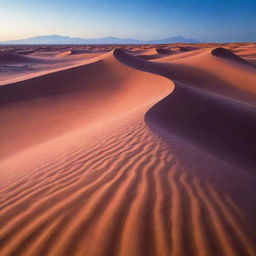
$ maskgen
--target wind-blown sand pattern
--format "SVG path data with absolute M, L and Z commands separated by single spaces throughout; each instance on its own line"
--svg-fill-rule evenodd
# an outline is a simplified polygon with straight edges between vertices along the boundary
M 88 51 L 89 57 L 84 57 L 87 49 L 46 49 L 44 55 L 37 49 L 32 49 L 30 55 L 17 59 L 25 62 L 33 58 L 40 62 L 47 61 L 52 68 L 38 67 L 39 76 L 31 72 L 26 73 L 27 79 L 17 71 L 14 83 L 4 82 L 0 88 L 1 120 L 0 137 L 1 156 L 0 169 L 0 256 L 11 256 L 129 255 L 218 256 L 227 255 L 256 255 L 256 197 L 255 176 L 256 82 L 255 67 L 249 59 L 240 59 L 230 44 L 229 49 L 196 46 L 166 46 L 158 48 L 126 48 L 122 50 L 101 49 L 96 52 Z M 242 45 L 240 52 L 251 50 Z

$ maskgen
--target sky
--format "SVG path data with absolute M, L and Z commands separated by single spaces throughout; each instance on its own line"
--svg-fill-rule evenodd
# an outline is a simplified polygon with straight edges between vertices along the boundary
M 256 42 L 256 0 L 16 0 L 0 0 L 0 41 L 26 38 L 41 35 L 60 35 L 85 38 L 94 38 L 110 36 L 124 38 L 130 38 L 144 40 L 148 40 L 161 39 L 176 36 L 181 36 L 195 39 L 204 42 Z

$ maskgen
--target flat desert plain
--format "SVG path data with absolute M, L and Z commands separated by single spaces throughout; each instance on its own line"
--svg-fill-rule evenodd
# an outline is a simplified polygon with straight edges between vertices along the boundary
M 115 45 L 75 46 L 70 45 L 0 46 L 0 256 L 106 256 L 252 256 L 256 256 L 256 44 L 226 44 Z

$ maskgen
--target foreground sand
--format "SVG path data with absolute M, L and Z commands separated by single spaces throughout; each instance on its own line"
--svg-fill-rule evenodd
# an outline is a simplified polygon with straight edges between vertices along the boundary
M 166 51 L 137 49 L 137 53 L 118 50 L 103 53 L 86 60 L 82 56 L 80 61 L 71 61 L 56 70 L 55 63 L 51 73 L 25 80 L 17 74 L 17 82 L 0 86 L 1 120 L 1 149 L 0 196 L 1 200 L 0 221 L 0 255 L 142 255 L 256 255 L 256 227 L 255 146 L 255 67 L 223 49 L 202 48 L 173 54 L 170 49 Z M 58 53 L 57 58 L 67 58 L 71 52 Z

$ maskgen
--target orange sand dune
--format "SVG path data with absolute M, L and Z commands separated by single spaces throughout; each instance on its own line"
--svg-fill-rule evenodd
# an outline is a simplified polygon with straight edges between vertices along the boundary
M 255 65 L 256 65 L 256 49 L 255 45 L 246 45 L 248 46 L 243 46 L 236 48 L 238 49 L 233 50 L 233 52 L 246 60 L 251 63 Z
M 220 76 L 222 82 L 225 79 L 230 84 L 229 93 L 231 97 L 234 90 L 236 96 L 244 96 L 243 90 L 239 95 L 236 86 L 240 86 L 235 79 L 245 79 L 243 85 L 244 89 L 256 94 L 255 88 L 256 77 L 255 73 L 256 69 L 235 55 L 223 48 L 217 48 L 208 53 L 203 53 L 198 58 L 198 55 L 190 57 L 184 60 L 185 64 L 196 67 L 201 58 L 208 63 L 204 65 L 209 68 L 204 76 L 203 72 L 204 68 L 198 72 L 202 74 L 188 74 L 183 78 L 182 73 L 181 60 L 176 67 L 175 64 L 169 66 L 161 63 L 144 63 L 139 60 L 134 61 L 135 67 L 154 73 L 158 73 L 187 84 L 177 83 L 173 93 L 155 106 L 146 114 L 146 120 L 149 122 L 155 121 L 150 127 L 160 125 L 160 129 L 165 133 L 169 131 L 173 134 L 183 138 L 192 143 L 199 143 L 201 147 L 205 144 L 205 149 L 213 153 L 217 154 L 222 158 L 241 165 L 242 167 L 254 170 L 256 165 L 255 152 L 256 139 L 254 133 L 256 126 L 256 107 L 250 105 L 232 100 L 226 97 L 222 97 L 222 94 L 226 95 L 225 84 L 218 84 L 222 86 L 215 88 Z M 132 65 L 133 63 L 131 57 L 121 52 L 117 53 L 119 59 L 125 63 Z M 210 72 L 217 69 L 216 64 L 219 68 L 222 63 L 223 70 L 214 73 L 217 78 L 213 77 L 213 83 L 211 86 L 211 81 Z M 228 73 L 228 65 L 234 65 L 231 79 Z M 200 82 L 205 91 L 192 88 Z M 223 63 L 217 62 L 215 56 L 219 57 Z M 202 78 L 200 81 L 194 79 Z M 227 64 L 226 61 L 233 61 Z M 218 92 L 221 96 L 216 96 Z M 240 121 L 241 116 L 244 119 Z M 256 95 L 252 97 L 256 99 Z M 208 88 L 204 85 L 207 84 Z
M 87 60 L 97 57 L 103 54 L 102 52 L 93 53 L 77 54 L 71 54 L 70 55 L 71 51 L 59 51 L 43 52 L 42 55 L 35 50 L 31 54 L 24 56 L 20 54 L 10 53 L 8 52 L 0 54 L 0 85 L 8 84 L 23 80 L 26 80 L 32 77 L 36 77 L 45 74 L 57 71 L 58 70 L 65 69 L 81 65 L 87 63 Z
M 2 202 L 0 215 L 1 235 L 2 241 L 0 248 L 2 255 L 154 255 L 255 255 L 255 242 L 252 206 L 255 201 L 255 177 L 251 174 L 237 169 L 209 155 L 175 139 L 166 142 L 148 130 L 143 121 L 144 112 L 149 106 L 134 111 L 110 122 L 105 123 L 111 130 L 103 131 L 99 127 L 99 132 L 81 130 L 42 144 L 2 163 L 2 168 L 8 168 L 14 172 L 3 179 L 1 195 Z
M 161 57 L 163 58 L 160 58 L 156 61 L 163 62 L 170 62 L 170 61 L 179 59 L 186 58 L 190 56 L 191 56 L 201 53 L 207 49 L 201 49 L 197 50 L 184 52 L 175 52 L 177 53 L 172 55 Z
M 97 52 L 95 53 L 91 53 L 91 52 L 87 50 L 88 51 L 79 51 L 70 50 L 62 52 L 61 52 L 56 55 L 58 57 L 64 57 L 69 56 L 80 58 L 89 58 L 96 57 L 102 54 L 102 53 Z
M 165 256 L 256 256 L 256 221 L 255 132 L 256 128 L 255 89 L 255 67 L 224 48 L 217 48 L 194 50 L 195 46 L 185 53 L 179 53 L 150 61 L 128 54 L 126 50 L 115 50 L 89 60 L 82 60 L 69 67 L 54 69 L 35 77 L 0 86 L 0 150 L 0 256 L 82 256 L 86 255 Z M 69 51 L 71 46 L 47 47 L 35 49 L 59 52 Z M 130 46 L 129 50 L 145 51 L 146 47 Z M 74 46 L 75 50 L 86 50 Z
M 232 53 L 222 48 L 217 48 L 208 53 L 204 53 L 200 56 L 190 57 L 184 60 L 185 63 L 191 63 L 191 58 L 194 60 L 193 67 L 197 67 L 197 60 L 193 58 L 199 58 L 200 63 L 202 58 L 206 63 L 200 72 L 201 81 L 192 81 L 196 74 L 191 74 L 186 73 L 187 77 L 183 78 L 181 73 L 183 68 L 178 69 L 173 65 L 169 66 L 158 63 L 149 63 L 145 64 L 139 60 L 135 63 L 135 67 L 155 73 L 163 74 L 168 77 L 177 81 L 186 82 L 186 85 L 178 84 L 171 95 L 151 109 L 146 117 L 149 121 L 153 118 L 156 126 L 160 124 L 165 133 L 167 129 L 173 134 L 186 137 L 186 141 L 190 141 L 193 143 L 206 144 L 206 148 L 223 158 L 240 164 L 244 167 L 254 169 L 256 165 L 255 152 L 255 145 L 253 141 L 256 143 L 254 132 L 256 128 L 256 107 L 215 95 L 211 92 L 220 93 L 226 92 L 223 84 L 218 83 L 218 80 L 225 80 L 235 88 L 228 87 L 230 96 L 233 90 L 238 97 L 236 85 L 240 86 L 236 80 L 244 78 L 243 88 L 248 89 L 251 93 L 255 93 L 256 69 Z M 225 62 L 219 63 L 212 56 L 221 58 L 221 61 L 232 61 L 231 65 L 242 65 L 232 68 L 237 72 L 231 79 L 228 75 L 229 67 Z M 133 65 L 131 57 L 121 52 L 119 59 L 130 65 Z M 222 65 L 222 71 L 213 73 L 218 77 L 210 81 L 209 73 L 216 69 L 217 63 Z M 213 82 L 213 86 L 206 87 L 201 91 L 188 86 L 196 84 L 196 82 L 200 82 L 200 89 L 206 84 L 209 86 Z M 208 68 L 206 72 L 207 77 L 201 72 Z M 245 94 L 241 91 L 242 98 Z M 240 121 L 241 116 L 244 119 Z
M 201 92 L 179 83 L 177 83 L 173 93 L 148 111 L 146 117 L 146 121 L 153 130 L 159 130 L 159 133 L 167 136 L 168 132 L 184 139 L 216 155 L 220 158 L 236 164 L 238 166 L 255 171 L 256 162 L 255 155 L 255 145 L 256 141 L 255 137 L 256 121 L 256 108 L 245 104 L 240 103 L 220 97 Z
M 235 99 L 252 103 L 255 103 L 256 97 L 256 89 L 255 85 L 256 81 L 255 71 L 255 67 L 243 60 L 239 61 L 229 58 L 224 54 L 219 54 L 219 56 L 214 55 L 212 49 L 198 54 L 179 59 L 167 61 L 163 61 L 160 59 L 155 61 L 160 63 L 155 63 L 142 60 L 138 58 L 136 59 L 123 53 L 119 54 L 120 58 L 119 59 L 128 65 L 132 62 L 133 67 L 146 71 L 162 75 L 200 89 L 205 90 Z M 219 51 L 218 48 L 214 51 Z M 229 51 L 224 49 L 224 52 Z
M 161 48 L 155 48 L 157 49 L 152 49 L 142 52 L 141 51 L 139 55 L 136 55 L 136 56 L 146 60 L 156 59 L 165 57 L 175 53 L 175 52 L 169 49 Z
M 2 122 L 0 137 L 0 142 L 2 150 L 1 157 L 6 156 L 27 147 L 64 133 L 70 130 L 79 128 L 82 125 L 88 125 L 99 121 L 97 120 L 107 119 L 133 108 L 140 104 L 146 103 L 160 98 L 169 92 L 168 83 L 164 78 L 134 70 L 124 65 L 117 61 L 111 52 L 89 64 L 76 67 L 48 74 L 12 84 L 5 85 L 0 87 L 0 98 Z M 155 95 L 156 91 L 160 93 L 157 97 Z M 139 87 L 134 85 L 139 83 Z M 19 125 L 19 129 L 15 128 Z

